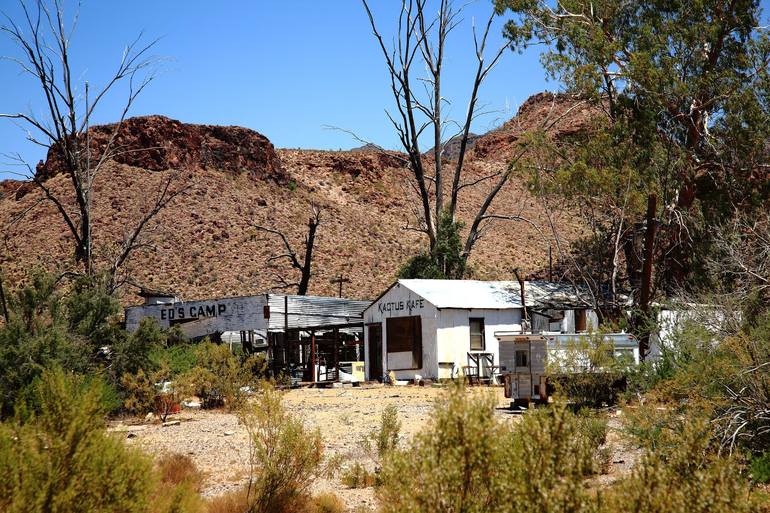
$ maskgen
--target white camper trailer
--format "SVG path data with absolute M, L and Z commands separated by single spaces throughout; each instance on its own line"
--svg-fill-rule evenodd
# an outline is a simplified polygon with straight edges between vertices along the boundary
M 500 362 L 500 372 L 504 382 L 506 397 L 525 402 L 533 401 L 540 402 L 547 401 L 549 393 L 547 380 L 549 363 L 558 365 L 562 372 L 572 373 L 587 372 L 591 367 L 589 356 L 582 348 L 599 341 L 605 346 L 612 348 L 612 357 L 635 365 L 639 363 L 639 348 L 638 341 L 632 334 L 618 333 L 598 335 L 586 334 L 558 334 L 552 333 L 530 334 L 515 332 L 496 332 L 495 337 L 499 340 Z

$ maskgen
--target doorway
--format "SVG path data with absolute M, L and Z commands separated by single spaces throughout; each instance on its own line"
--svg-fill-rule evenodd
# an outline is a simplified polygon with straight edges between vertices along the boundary
M 373 324 L 368 326 L 368 353 L 367 358 L 369 362 L 369 379 L 374 380 L 381 381 L 383 376 L 382 359 L 382 328 L 381 324 Z

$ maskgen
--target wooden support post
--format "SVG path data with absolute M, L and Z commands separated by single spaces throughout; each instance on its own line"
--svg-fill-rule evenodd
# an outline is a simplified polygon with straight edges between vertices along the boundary
M 289 333 L 288 310 L 288 297 L 284 295 L 284 332 L 282 353 L 283 359 L 282 363 L 285 368 L 288 362 L 287 353 L 287 347 L 289 343 Z
M 315 331 L 311 331 L 311 346 L 310 350 L 311 356 L 310 355 L 311 371 L 311 382 L 317 382 L 316 369 L 316 344 Z
M 338 328 L 333 328 L 334 346 L 334 361 L 336 372 L 336 379 L 338 382 L 340 377 L 339 372 L 339 332 Z

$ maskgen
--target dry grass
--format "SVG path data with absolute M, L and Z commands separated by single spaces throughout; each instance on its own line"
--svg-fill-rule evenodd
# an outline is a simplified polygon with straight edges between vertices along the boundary
M 260 513 L 342 513 L 346 510 L 344 502 L 334 493 L 323 493 L 316 496 L 303 496 L 286 505 L 280 510 L 273 510 L 269 512 L 256 512 Z M 205 513 L 241 513 L 252 511 L 246 486 L 235 491 L 211 499 L 206 503 Z
M 201 489 L 204 478 L 204 475 L 197 467 L 195 463 L 189 456 L 175 453 L 171 453 L 160 458 L 157 462 L 160 479 L 163 484 L 174 485 L 180 485 L 185 484 L 198 493 Z
M 235 491 L 222 495 L 213 498 L 208 501 L 206 507 L 206 513 L 242 513 L 248 511 L 248 503 L 247 490 L 245 487 Z

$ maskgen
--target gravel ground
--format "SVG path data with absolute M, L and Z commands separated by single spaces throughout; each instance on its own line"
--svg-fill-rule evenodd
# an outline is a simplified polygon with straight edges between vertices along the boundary
M 408 386 L 402 387 L 379 386 L 322 389 L 296 389 L 285 392 L 284 403 L 288 410 L 301 419 L 308 427 L 320 429 L 327 454 L 341 456 L 343 468 L 358 460 L 364 464 L 371 463 L 358 446 L 359 439 L 378 425 L 382 411 L 390 404 L 397 406 L 402 426 L 402 438 L 410 437 L 424 426 L 428 419 L 434 402 L 442 392 L 441 388 Z M 186 410 L 179 414 L 171 416 L 168 420 L 179 420 L 180 424 L 164 427 L 159 424 L 131 424 L 127 422 L 112 422 L 110 431 L 126 432 L 126 444 L 139 448 L 154 456 L 175 452 L 189 455 L 206 475 L 202 492 L 204 496 L 215 496 L 236 489 L 246 482 L 248 465 L 247 434 L 235 415 L 219 411 Z M 315 492 L 333 491 L 345 502 L 349 510 L 372 509 L 376 506 L 373 489 L 349 489 L 340 483 L 338 474 L 333 480 L 319 480 L 314 487 Z M 500 416 L 513 417 L 501 408 L 510 404 L 503 396 L 502 388 L 495 387 L 490 389 L 476 388 L 473 392 L 491 391 L 499 401 Z
M 390 404 L 397 406 L 402 426 L 402 440 L 411 437 L 426 425 L 435 401 L 439 399 L 442 392 L 441 388 L 412 386 L 394 387 L 374 386 L 327 389 L 295 389 L 284 393 L 284 404 L 290 412 L 300 418 L 309 428 L 320 428 L 327 455 L 341 457 L 343 468 L 357 461 L 369 466 L 373 464 L 359 447 L 359 439 L 379 424 L 381 413 Z M 205 475 L 202 495 L 209 497 L 219 495 L 236 489 L 246 483 L 248 464 L 247 434 L 234 414 L 218 411 L 186 410 L 169 418 L 181 423 L 165 427 L 157 423 L 132 424 L 125 421 L 111 423 L 110 430 L 126 434 L 126 443 L 155 456 L 175 452 L 189 455 Z M 620 432 L 621 419 L 617 412 L 610 414 L 607 444 L 611 453 L 609 473 L 593 478 L 591 486 L 603 487 L 609 485 L 620 476 L 628 473 L 636 460 L 639 452 L 630 448 L 625 442 Z M 349 489 L 340 482 L 340 472 L 332 479 L 317 481 L 314 486 L 314 493 L 334 492 L 344 501 L 349 511 L 375 510 L 376 504 L 373 488 Z M 507 409 L 509 401 L 504 398 L 502 388 L 472 388 L 471 393 L 492 392 L 498 401 L 498 415 L 507 421 L 514 422 L 519 416 L 511 414 Z

